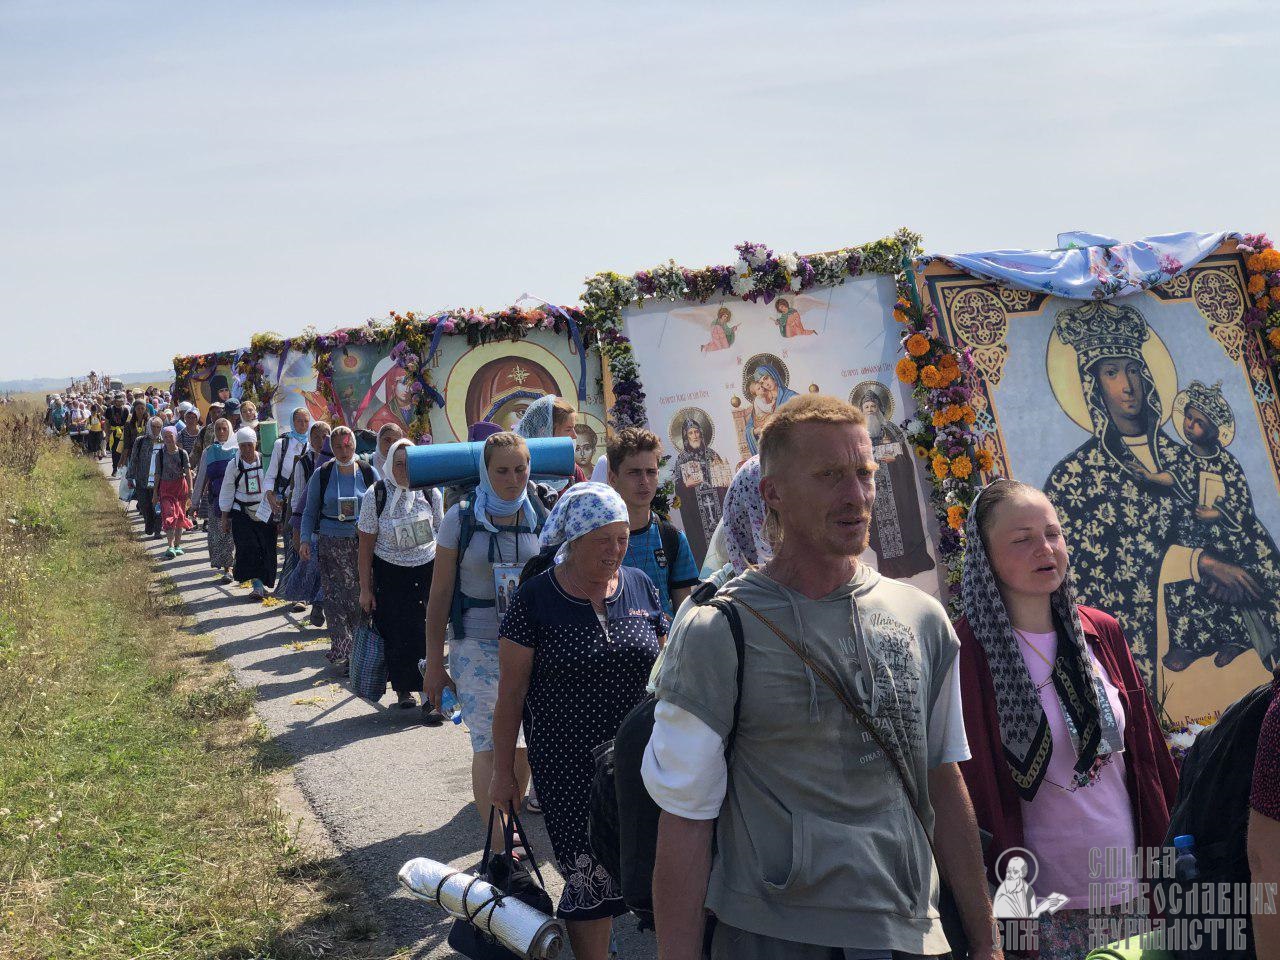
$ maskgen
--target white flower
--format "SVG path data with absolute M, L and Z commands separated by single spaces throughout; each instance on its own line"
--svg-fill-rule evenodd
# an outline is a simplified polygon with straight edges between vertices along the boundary
M 750 276 L 735 276 L 731 282 L 731 286 L 734 293 L 740 297 L 750 292 L 754 286 L 754 282 Z
M 923 428 L 922 423 L 917 419 L 914 418 L 905 425 L 904 430 L 908 435 L 912 435 L 921 432 Z
M 751 267 L 745 259 L 739 258 L 735 266 L 735 273 L 739 276 L 746 276 L 750 274 Z
M 791 278 L 789 285 L 791 290 L 795 292 L 800 291 L 802 282 L 801 278 L 797 275 Z
M 1186 750 L 1190 749 L 1194 745 L 1195 737 L 1191 733 L 1185 732 L 1173 733 L 1169 738 L 1169 742 L 1171 746 Z
M 794 272 L 798 267 L 798 257 L 793 253 L 784 253 L 777 256 L 777 260 L 788 273 Z
M 767 258 L 766 251 L 763 247 L 757 247 L 751 251 L 749 257 L 750 261 L 753 266 L 759 266 L 763 264 Z

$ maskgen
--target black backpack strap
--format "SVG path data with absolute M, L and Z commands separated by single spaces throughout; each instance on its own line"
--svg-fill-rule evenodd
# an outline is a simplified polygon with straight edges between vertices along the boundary
M 376 516 L 380 518 L 384 510 L 387 498 L 386 484 L 384 480 L 378 480 L 374 485 Z
M 680 545 L 679 532 L 673 524 L 660 518 L 655 517 L 655 522 L 658 526 L 661 544 L 667 563 L 667 586 L 669 595 L 674 580 L 676 564 Z
M 331 478 L 336 460 L 331 459 L 319 468 L 321 477 L 320 480 L 320 503 L 323 505 L 327 492 L 327 488 Z
M 740 713 L 743 687 L 745 659 L 745 640 L 741 618 L 736 606 L 728 597 L 715 596 L 706 602 L 721 613 L 728 622 L 736 651 L 736 696 L 734 702 L 732 724 L 725 741 L 725 751 L 726 761 L 731 755 L 734 741 L 736 737 Z
M 373 467 L 366 461 L 358 458 L 357 463 L 366 488 L 375 484 L 375 473 Z

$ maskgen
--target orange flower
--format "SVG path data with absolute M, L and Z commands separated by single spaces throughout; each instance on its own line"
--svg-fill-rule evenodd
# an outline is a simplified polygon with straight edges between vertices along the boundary
M 934 475 L 940 480 L 946 479 L 950 471 L 950 464 L 946 457 L 940 454 L 938 454 L 933 457 L 931 464 Z
M 1246 258 L 1246 267 L 1251 272 L 1259 272 L 1262 270 L 1261 259 L 1260 255 L 1255 253 Z
M 916 363 L 911 358 L 903 358 L 897 362 L 896 371 L 899 380 L 907 384 L 911 384 L 915 383 L 919 376 L 919 371 Z
M 1263 296 L 1255 301 L 1255 306 L 1265 312 L 1272 304 L 1273 300 L 1267 296 Z
M 1280 326 L 1269 331 L 1267 335 L 1268 340 L 1272 347 L 1280 352 Z
M 918 358 L 929 352 L 930 347 L 929 339 L 919 333 L 915 333 L 906 340 L 906 349 L 910 356 Z
M 938 368 L 931 364 L 925 366 L 919 371 L 921 383 L 928 388 L 933 389 L 937 389 L 943 385 L 943 380 L 939 373 Z
M 972 462 L 968 456 L 962 454 L 954 459 L 951 463 L 951 469 L 952 475 L 959 479 L 966 479 L 971 475 L 973 467 Z
M 963 506 L 957 504 L 948 508 L 947 515 L 947 521 L 949 526 L 953 529 L 958 530 L 963 527 L 965 520 L 965 510 Z
M 904 324 L 910 322 L 910 318 L 908 313 L 909 305 L 904 301 L 899 300 L 895 304 L 893 311 L 893 315 L 896 321 Z
M 1252 274 L 1248 280 L 1248 291 L 1252 294 L 1256 295 L 1262 293 L 1266 287 L 1266 282 L 1264 277 L 1260 274 Z
M 987 472 L 992 470 L 994 466 L 994 457 L 988 450 L 980 449 L 976 453 L 976 460 L 978 468 L 982 471 Z
M 1259 264 L 1263 272 L 1272 272 L 1280 268 L 1280 250 L 1273 248 L 1269 248 L 1259 253 Z
M 944 411 L 939 410 L 934 412 L 931 419 L 932 425 L 936 428 L 941 428 L 946 426 L 947 422 Z
M 974 424 L 976 421 L 976 411 L 971 407 L 967 405 L 962 407 L 962 418 L 965 424 L 970 425 Z

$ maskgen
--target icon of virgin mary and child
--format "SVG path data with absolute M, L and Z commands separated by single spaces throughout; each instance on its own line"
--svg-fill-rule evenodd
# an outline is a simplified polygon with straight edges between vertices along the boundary
M 745 425 L 745 439 L 750 455 L 758 454 L 760 434 L 768 420 L 777 409 L 800 394 L 788 387 L 788 371 L 780 359 L 770 354 L 762 354 L 749 359 L 744 367 L 743 387 L 751 402 Z
M 1121 622 L 1139 667 L 1155 696 L 1157 666 L 1178 673 L 1205 656 L 1223 668 L 1247 650 L 1255 650 L 1266 668 L 1275 663 L 1280 627 L 1280 562 L 1274 540 L 1255 514 L 1247 480 L 1239 463 L 1226 449 L 1234 434 L 1234 417 L 1220 389 L 1196 381 L 1179 394 L 1176 370 L 1167 349 L 1135 306 L 1096 300 L 1061 311 L 1049 342 L 1047 366 L 1056 398 L 1066 414 L 1093 435 L 1052 469 L 1044 490 L 1056 506 L 1073 554 L 1082 602 L 1112 613 Z M 1176 426 L 1187 445 L 1175 441 L 1162 426 L 1177 410 Z

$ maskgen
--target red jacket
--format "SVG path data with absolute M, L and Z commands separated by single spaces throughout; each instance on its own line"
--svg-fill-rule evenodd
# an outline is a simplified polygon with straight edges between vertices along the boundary
M 1162 846 L 1177 792 L 1178 775 L 1157 720 L 1154 709 L 1120 626 L 1111 615 L 1081 605 L 1079 609 L 1087 642 L 1119 693 L 1126 714 L 1125 741 L 1125 763 L 1128 792 L 1134 813 L 1136 842 L 1141 847 Z M 993 872 L 994 861 L 1004 850 L 1025 845 L 1020 799 L 1003 752 L 995 706 L 995 693 L 986 655 L 965 618 L 955 624 L 960 643 L 960 673 L 964 722 L 972 759 L 959 764 L 976 813 L 977 825 L 993 834 L 984 858 L 989 878 L 998 884 L 1002 879 Z

